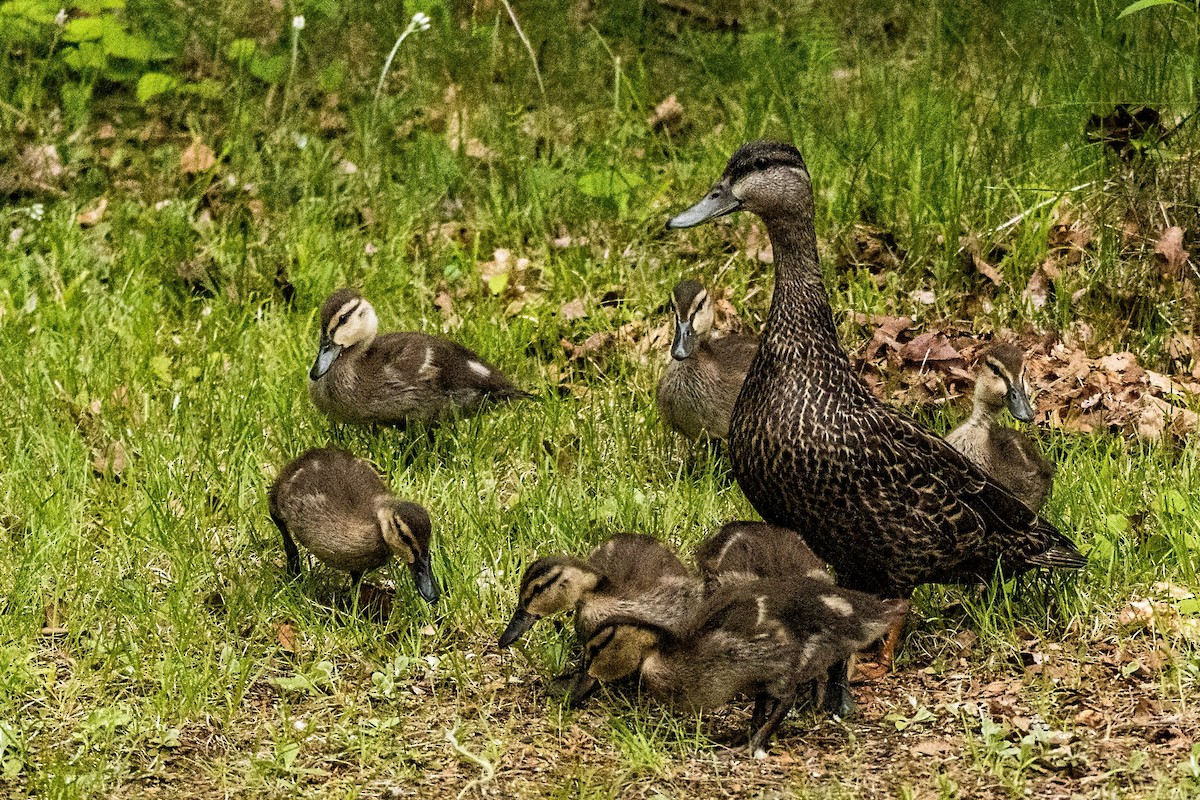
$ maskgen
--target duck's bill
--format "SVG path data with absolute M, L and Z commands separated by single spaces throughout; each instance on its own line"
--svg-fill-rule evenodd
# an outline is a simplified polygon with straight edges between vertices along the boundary
M 591 697 L 599 687 L 599 681 L 590 675 L 585 670 L 581 670 L 576 674 L 574 684 L 568 697 L 568 703 L 571 707 L 575 708 L 579 707 Z
M 503 632 L 499 640 L 499 647 L 509 647 L 536 623 L 539 617 L 519 608 L 513 615 L 509 623 Z
M 667 223 L 667 228 L 676 229 L 692 227 L 713 219 L 736 211 L 741 206 L 741 201 L 733 195 L 730 187 L 723 182 L 717 184 L 703 199 L 685 211 L 670 219 Z
M 679 360 L 687 359 L 695 349 L 696 337 L 691 321 L 677 321 L 674 338 L 671 349 L 671 354 L 674 359 Z
M 1011 385 L 1006 395 L 1006 404 L 1010 412 L 1014 418 L 1022 422 L 1032 422 L 1034 418 L 1034 413 L 1027 395 L 1023 389 L 1018 385 Z
M 440 591 L 434 577 L 428 556 L 414 559 L 410 567 L 416 588 L 420 596 L 429 603 L 436 603 L 440 597 Z
M 341 352 L 342 347 L 331 340 L 323 337 L 320 345 L 320 349 L 317 357 L 310 371 L 309 375 L 310 379 L 315 381 L 320 379 L 330 368 L 332 364 Z

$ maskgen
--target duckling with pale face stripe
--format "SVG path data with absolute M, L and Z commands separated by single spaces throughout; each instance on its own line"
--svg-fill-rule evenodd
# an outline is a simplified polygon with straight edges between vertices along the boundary
M 474 413 L 486 401 L 505 401 L 529 396 L 468 348 L 443 337 L 416 332 L 396 332 L 379 335 L 376 311 L 366 299 L 347 287 L 332 294 L 322 306 L 320 348 L 309 374 L 309 393 L 319 409 L 335 421 L 363 424 L 403 424 L 409 422 L 429 422 L 453 413 Z
M 701 543 L 695 552 L 695 562 L 704 582 L 706 591 L 710 593 L 722 586 L 767 578 L 786 579 L 799 576 L 831 584 L 835 582 L 825 563 L 814 554 L 797 533 L 789 529 L 763 522 L 734 521 L 725 524 L 718 532 Z
M 269 491 L 270 515 L 282 535 L 289 574 L 300 574 L 300 557 L 296 539 L 326 565 L 349 572 L 356 585 L 364 573 L 382 566 L 394 555 L 408 565 L 419 594 L 431 604 L 440 596 L 430 565 L 431 523 L 427 511 L 419 505 L 395 498 L 370 463 L 334 448 L 311 449 L 284 467 Z
M 1050 490 L 1054 472 L 1054 465 L 1045 458 L 1031 439 L 1020 431 L 1001 425 L 998 418 L 1006 406 L 1014 418 L 1022 422 L 1033 422 L 1034 416 L 1022 350 L 1013 344 L 996 344 L 986 351 L 976 377 L 973 412 L 969 418 L 947 435 L 946 440 L 967 458 L 1023 501 L 1034 511 L 1040 510 Z
M 699 608 L 689 625 L 677 632 L 635 616 L 607 618 L 593 633 L 586 644 L 584 667 L 571 696 L 573 704 L 581 702 L 602 682 L 616 681 L 640 670 L 642 681 L 654 697 L 694 710 L 718 707 L 744 692 L 756 696 L 749 747 L 756 758 L 765 757 L 773 734 L 796 702 L 801 689 L 822 680 L 831 667 L 881 636 L 908 605 L 903 601 L 882 601 L 870 595 L 840 588 L 820 580 L 759 580 L 721 587 Z
M 673 552 L 658 540 L 646 535 L 624 533 L 615 536 L 593 550 L 586 560 L 567 556 L 551 556 L 538 559 L 525 570 L 520 586 L 518 607 L 498 641 L 501 647 L 511 646 L 541 618 L 574 610 L 576 614 L 576 628 L 583 639 L 604 619 L 612 615 L 636 613 L 667 626 L 678 625 L 702 595 L 702 587 Z
M 670 428 L 693 440 L 703 437 L 725 440 L 734 405 L 758 346 L 757 336 L 742 334 L 731 334 L 717 339 L 710 336 L 714 318 L 713 305 L 704 287 L 694 280 L 684 280 L 674 287 L 671 300 L 675 319 L 675 333 L 668 363 L 658 384 L 656 399 L 660 415 Z

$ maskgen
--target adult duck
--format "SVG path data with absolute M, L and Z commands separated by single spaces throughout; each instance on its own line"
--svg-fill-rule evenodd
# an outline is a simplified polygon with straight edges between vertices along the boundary
M 811 178 L 799 151 L 787 143 L 753 142 L 734 153 L 721 178 L 701 201 L 669 221 L 668 228 L 687 228 L 743 209 L 759 216 L 767 228 L 774 255 L 776 280 L 766 327 L 730 420 L 729 451 L 733 472 L 747 498 L 766 521 L 797 531 L 817 555 L 834 567 L 839 585 L 889 598 L 907 598 L 919 584 L 970 582 L 991 578 L 998 564 L 1007 576 L 1037 567 L 1080 568 L 1086 563 L 1071 541 L 940 438 L 874 396 L 856 375 L 838 338 L 817 255 Z M 889 639 L 893 648 L 898 630 Z

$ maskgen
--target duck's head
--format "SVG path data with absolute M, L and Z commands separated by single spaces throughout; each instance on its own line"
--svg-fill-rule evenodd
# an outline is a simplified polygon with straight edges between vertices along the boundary
M 311 380 L 318 380 L 326 373 L 343 350 L 361 344 L 369 344 L 376 336 L 378 329 L 378 319 L 372 305 L 355 291 L 346 287 L 334 292 L 321 307 L 321 332 L 319 352 L 309 374 Z
M 379 504 L 376 513 L 383 538 L 394 556 L 407 563 L 412 574 L 417 591 L 427 602 L 434 603 L 439 599 L 440 592 L 432 572 L 430 559 L 431 523 L 427 511 L 418 504 L 392 499 Z
M 540 558 L 527 568 L 520 584 L 518 607 L 498 641 L 501 647 L 508 647 L 523 635 L 542 617 L 575 609 L 586 594 L 594 590 L 604 577 L 586 562 L 579 559 L 565 556 Z
M 713 308 L 706 291 L 701 284 L 693 280 L 685 280 L 680 282 L 673 288 L 671 301 L 675 317 L 675 332 L 671 350 L 672 357 L 677 360 L 684 360 L 692 354 L 698 342 L 706 338 L 712 327 L 714 319 Z
M 636 673 L 649 655 L 659 645 L 660 632 L 655 626 L 630 619 L 608 620 L 595 631 L 585 644 L 582 668 L 576 679 L 570 698 L 571 705 L 579 705 L 595 691 L 599 683 L 620 680 Z
M 749 211 L 766 220 L 785 214 L 794 214 L 797 208 L 812 208 L 811 180 L 801 154 L 794 146 L 781 142 L 758 141 L 745 144 L 731 157 L 721 178 L 699 202 L 668 221 L 667 228 L 687 228 L 739 210 Z
M 1005 405 L 1015 419 L 1024 422 L 1033 422 L 1034 414 L 1029 398 L 1030 394 L 1022 351 L 1013 344 L 997 344 L 987 350 L 977 373 L 974 395 L 974 404 L 993 414 L 997 413 Z

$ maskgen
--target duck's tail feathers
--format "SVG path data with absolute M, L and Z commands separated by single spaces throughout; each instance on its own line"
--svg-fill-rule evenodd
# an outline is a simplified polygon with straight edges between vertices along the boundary
M 1087 563 L 1087 559 L 1067 537 L 1053 529 L 1048 524 L 1044 526 L 1050 529 L 1051 536 L 1049 537 L 1050 545 L 1047 549 L 1030 559 L 1030 564 L 1034 566 L 1055 568 L 1078 569 L 1085 567 Z

